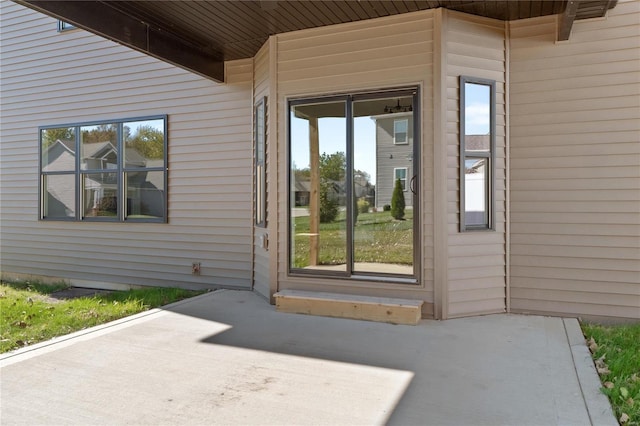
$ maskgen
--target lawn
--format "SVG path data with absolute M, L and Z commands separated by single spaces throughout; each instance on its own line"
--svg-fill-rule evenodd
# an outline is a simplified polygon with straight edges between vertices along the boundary
M 396 220 L 392 218 L 389 212 L 381 212 L 359 213 L 354 234 L 354 261 L 359 262 L 384 263 L 392 264 L 409 265 L 413 264 L 413 210 L 406 209 L 405 220 Z M 343 210 L 334 222 L 320 224 L 319 237 L 319 264 L 324 265 L 344 264 L 346 260 L 346 216 Z M 295 268 L 303 268 L 309 265 L 309 216 L 295 217 L 295 243 L 293 253 Z
M 591 324 L 582 324 L 582 328 L 603 384 L 602 392 L 607 395 L 612 405 L 616 417 L 620 423 L 626 426 L 640 426 L 640 324 L 626 325 L 606 326 Z
M 5 352 L 114 320 L 200 294 L 200 292 L 171 288 L 150 288 L 121 291 L 85 298 L 66 300 L 60 300 L 50 297 L 51 294 L 68 286 L 63 284 L 57 285 L 48 285 L 32 282 L 0 282 L 0 354 Z

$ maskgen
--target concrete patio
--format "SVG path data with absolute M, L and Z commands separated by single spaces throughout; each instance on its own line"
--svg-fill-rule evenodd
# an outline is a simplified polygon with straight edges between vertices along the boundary
M 308 424 L 497 425 L 562 425 L 617 424 L 605 397 L 599 391 L 599 382 L 576 320 L 535 316 L 495 315 L 437 322 L 424 320 L 417 326 L 401 326 L 360 321 L 278 313 L 263 298 L 251 292 L 220 290 L 166 307 L 0 356 L 1 424 Z

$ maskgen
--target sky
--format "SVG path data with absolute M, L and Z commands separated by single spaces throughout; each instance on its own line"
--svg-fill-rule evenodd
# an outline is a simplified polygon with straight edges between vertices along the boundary
M 375 121 L 369 117 L 357 117 L 354 121 L 354 165 L 355 169 L 365 171 L 370 174 L 372 184 L 376 183 L 375 132 Z M 490 86 L 474 84 L 468 84 L 465 91 L 466 101 L 466 117 L 465 128 L 466 134 L 489 134 L 489 120 L 490 108 L 488 103 Z M 346 118 L 327 117 L 318 119 L 320 146 L 320 154 L 327 153 L 346 152 Z M 309 168 L 309 132 L 307 120 L 296 118 L 291 115 L 292 158 L 296 168 L 300 169 Z

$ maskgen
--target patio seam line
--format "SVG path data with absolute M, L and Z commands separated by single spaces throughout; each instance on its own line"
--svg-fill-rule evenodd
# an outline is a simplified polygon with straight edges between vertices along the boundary
M 583 387 L 583 384 L 580 378 L 580 374 L 578 372 L 578 368 L 575 361 L 575 353 L 573 347 L 572 340 L 569 334 L 565 320 L 565 318 L 561 318 L 562 322 L 565 333 L 566 340 L 569 347 L 572 361 L 572 363 L 582 398 L 589 421 L 592 426 L 594 425 L 594 423 L 589 409 L 589 405 L 587 401 Z
M 225 289 L 217 289 L 189 298 L 178 301 L 161 307 L 155 308 L 108 322 L 57 337 L 9 352 L 0 355 L 0 367 L 2 363 L 12 358 L 68 341 L 90 334 L 105 330 L 163 312 L 169 311 L 173 308 L 184 304 L 192 302 L 196 299 L 204 297 L 220 291 L 225 291 Z
M 596 370 L 591 353 L 587 347 L 586 342 L 578 321 L 576 318 L 563 318 L 563 323 L 568 340 L 575 370 L 580 388 L 590 421 L 592 425 L 605 425 L 618 426 L 618 422 L 613 411 L 611 404 L 607 396 L 601 391 L 602 387 L 602 383 L 599 375 Z

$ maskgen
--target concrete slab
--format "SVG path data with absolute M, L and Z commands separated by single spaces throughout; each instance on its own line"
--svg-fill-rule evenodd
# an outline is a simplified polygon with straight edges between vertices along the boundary
M 257 294 L 238 291 L 218 291 L 77 335 L 58 343 L 41 345 L 35 350 L 22 350 L 0 358 L 0 424 L 364 424 L 441 425 L 583 425 L 592 423 L 567 333 L 563 319 L 534 316 L 496 315 L 436 322 L 423 320 L 418 326 L 405 326 L 361 321 L 278 313 Z

